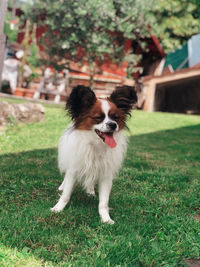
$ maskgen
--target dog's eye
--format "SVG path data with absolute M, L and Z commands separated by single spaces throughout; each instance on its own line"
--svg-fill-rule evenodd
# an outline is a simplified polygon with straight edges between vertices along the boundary
M 102 121 L 105 117 L 105 115 L 103 113 L 97 116 L 94 116 L 93 119 L 97 121 Z
M 110 114 L 110 116 L 109 117 L 114 120 L 120 119 L 118 118 L 120 117 L 116 114 Z
M 104 119 L 104 116 L 97 116 L 93 117 L 93 119 L 99 120 Z
M 100 120 L 98 119 L 103 119 L 103 117 L 101 116 L 97 116 L 92 118 L 96 119 Z

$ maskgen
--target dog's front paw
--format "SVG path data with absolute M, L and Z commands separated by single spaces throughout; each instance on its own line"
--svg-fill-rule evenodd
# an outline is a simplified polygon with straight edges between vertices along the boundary
M 49 211 L 57 213 L 63 210 L 55 206 L 54 207 L 49 209 L 51 210 Z
M 108 213 L 104 213 L 106 214 L 101 214 L 101 221 L 104 223 L 110 224 L 114 224 L 114 222 L 110 217 Z
M 103 207 L 99 206 L 99 212 L 101 219 L 101 220 L 103 223 L 114 224 L 114 221 L 111 219 L 108 211 L 110 209 L 107 207 Z
M 104 223 L 111 224 L 111 225 L 115 223 L 111 218 L 104 220 L 102 219 L 103 224 Z
M 50 209 L 52 212 L 57 212 L 55 213 L 61 212 L 64 208 L 66 204 L 63 202 L 58 202 L 54 207 Z

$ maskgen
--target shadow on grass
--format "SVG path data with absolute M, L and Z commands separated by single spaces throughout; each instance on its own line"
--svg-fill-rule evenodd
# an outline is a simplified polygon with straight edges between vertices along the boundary
M 1 216 L 0 220 L 1 240 L 5 246 L 16 248 L 20 251 L 26 249 L 35 256 L 54 263 L 60 263 L 61 261 L 70 262 L 74 255 L 78 253 L 84 257 L 88 258 L 87 251 L 88 247 L 93 247 L 100 243 L 99 239 L 102 234 L 104 239 L 108 239 L 111 232 L 114 237 L 123 236 L 134 235 L 144 224 L 145 232 L 148 227 L 150 233 L 144 232 L 146 240 L 139 250 L 138 255 L 134 255 L 137 264 L 141 261 L 141 254 L 143 249 L 148 254 L 146 249 L 148 241 L 152 238 L 159 227 L 159 218 L 163 218 L 162 225 L 168 224 L 166 214 L 175 214 L 170 204 L 169 210 L 163 210 L 155 220 L 156 212 L 161 204 L 159 196 L 167 195 L 170 200 L 170 194 L 177 193 L 176 198 L 183 192 L 182 203 L 185 215 L 187 209 L 196 209 L 199 204 L 196 199 L 198 192 L 194 189 L 197 185 L 192 185 L 193 178 L 199 173 L 200 151 L 200 125 L 186 127 L 136 136 L 131 136 L 126 159 L 118 179 L 114 185 L 110 204 L 116 208 L 113 216 L 118 221 L 114 227 L 101 226 L 97 210 L 98 202 L 98 197 L 88 197 L 80 188 L 76 189 L 68 206 L 61 214 L 50 213 L 49 208 L 55 204 L 58 198 L 57 189 L 62 180 L 57 168 L 57 149 L 44 149 L 5 155 L 0 155 L 1 199 Z M 194 197 L 183 201 L 190 185 Z M 173 204 L 177 213 L 180 205 L 177 199 L 177 205 Z M 177 261 L 187 255 L 182 251 Z M 117 257 L 117 251 L 112 255 Z M 188 242 L 188 247 L 192 246 Z M 120 260 L 115 264 L 120 264 Z M 124 241 L 119 242 L 126 242 L 126 237 Z

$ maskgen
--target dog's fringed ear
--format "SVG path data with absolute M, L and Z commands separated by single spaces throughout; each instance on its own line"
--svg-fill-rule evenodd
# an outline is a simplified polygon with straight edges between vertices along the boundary
M 116 87 L 115 91 L 110 95 L 109 100 L 115 104 L 118 108 L 122 110 L 128 115 L 129 114 L 130 116 L 131 108 L 132 110 L 134 104 L 136 104 L 137 100 L 137 96 L 135 90 L 134 91 L 133 87 L 127 86 L 122 86 L 120 87 Z
M 90 109 L 92 105 L 96 102 L 96 97 L 93 91 L 88 87 L 82 86 L 83 85 L 78 85 L 72 89 L 72 91 L 66 103 L 66 108 L 72 118 L 73 119 L 77 118 L 80 114 Z

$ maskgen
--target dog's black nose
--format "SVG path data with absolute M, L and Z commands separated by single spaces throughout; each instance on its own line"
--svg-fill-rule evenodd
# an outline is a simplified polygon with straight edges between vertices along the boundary
M 114 131 L 117 127 L 117 124 L 114 122 L 108 122 L 107 125 L 110 129 L 110 130 Z

